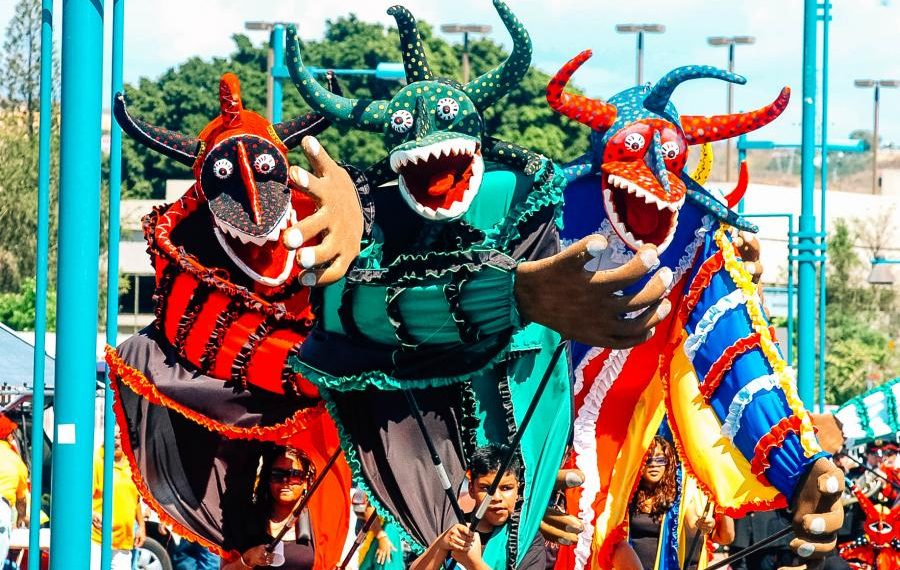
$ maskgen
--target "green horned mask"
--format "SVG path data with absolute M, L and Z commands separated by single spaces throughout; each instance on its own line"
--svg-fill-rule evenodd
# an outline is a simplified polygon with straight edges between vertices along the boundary
M 424 218 L 435 221 L 451 220 L 465 214 L 480 188 L 484 171 L 484 156 L 493 159 L 517 154 L 503 151 L 512 147 L 485 137 L 481 113 L 513 89 L 529 70 L 532 52 L 530 37 L 520 22 L 501 0 L 492 1 L 514 42 L 512 53 L 502 64 L 464 85 L 449 79 L 435 78 L 427 62 L 424 47 L 414 18 L 406 8 L 394 5 L 387 12 L 397 20 L 408 86 L 403 87 L 391 100 L 352 99 L 333 94 L 320 84 L 303 64 L 294 26 L 288 28 L 288 67 L 295 86 L 313 110 L 322 114 L 333 122 L 383 134 L 388 155 L 370 169 L 377 184 L 398 175 L 400 192 L 411 208 Z

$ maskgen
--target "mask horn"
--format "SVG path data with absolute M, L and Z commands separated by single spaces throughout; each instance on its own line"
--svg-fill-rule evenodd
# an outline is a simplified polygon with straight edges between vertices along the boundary
M 303 138 L 307 136 L 316 136 L 325 130 L 331 124 L 325 117 L 317 113 L 308 113 L 301 116 L 273 125 L 273 129 L 288 150 L 299 145 Z M 337 95 L 342 95 L 342 90 L 333 71 L 327 71 L 327 82 L 328 90 Z
M 591 50 L 585 50 L 566 63 L 557 73 L 548 85 L 546 95 L 548 103 L 557 112 L 571 119 L 586 125 L 597 131 L 606 131 L 614 122 L 617 114 L 616 108 L 612 105 L 580 95 L 565 92 L 565 88 L 573 75 L 592 55 Z
M 712 145 L 709 143 L 704 143 L 701 147 L 701 153 L 695 169 L 690 175 L 699 185 L 705 185 L 711 173 L 714 162 L 714 155 Z
M 136 141 L 151 149 L 188 166 L 192 166 L 196 160 L 201 143 L 200 139 L 152 125 L 139 119 L 132 117 L 129 113 L 122 93 L 117 93 L 114 102 L 114 114 L 118 123 L 125 132 Z
M 324 117 L 333 122 L 375 132 L 382 132 L 388 119 L 386 111 L 389 102 L 346 98 L 332 93 L 320 84 L 305 66 L 302 60 L 295 26 L 291 25 L 287 29 L 286 38 L 287 42 L 287 66 L 294 84 L 303 98 L 315 112 L 321 113 Z
M 681 122 L 688 143 L 693 145 L 722 140 L 739 136 L 763 127 L 781 115 L 788 105 L 790 98 L 790 87 L 785 87 L 771 104 L 753 111 L 728 115 L 708 116 L 681 116 Z
M 428 80 L 432 80 L 433 76 L 428 66 L 423 44 L 418 29 L 416 21 L 410 12 L 403 6 L 395 5 L 388 9 L 387 13 L 395 18 L 400 36 L 402 56 L 408 84 L 409 83 Z
M 644 103 L 645 108 L 658 114 L 664 114 L 674 91 L 680 84 L 690 80 L 705 78 L 719 79 L 725 81 L 738 84 L 746 84 L 746 79 L 738 75 L 710 66 L 698 66 L 693 65 L 682 67 L 672 70 L 656 83 L 645 98 Z
M 735 208 L 743 198 L 748 188 L 749 180 L 749 174 L 746 161 L 742 161 L 740 165 L 738 182 L 735 188 L 725 196 L 726 204 L 731 209 Z
M 509 57 L 500 65 L 466 84 L 463 89 L 478 109 L 483 110 L 488 108 L 514 88 L 525 75 L 530 67 L 532 55 L 532 44 L 529 34 L 521 23 L 502 0 L 492 0 L 495 8 L 513 40 L 513 50 Z

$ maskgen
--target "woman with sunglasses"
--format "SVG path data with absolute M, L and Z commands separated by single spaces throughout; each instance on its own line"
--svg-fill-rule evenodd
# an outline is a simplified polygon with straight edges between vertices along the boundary
M 688 496 L 688 485 L 683 486 L 684 498 L 679 500 L 678 466 L 674 446 L 666 439 L 658 435 L 654 439 L 651 451 L 646 458 L 637 487 L 629 506 L 629 542 L 620 543 L 615 550 L 614 561 L 616 570 L 654 570 L 661 566 L 660 559 L 669 555 L 660 546 L 660 540 L 664 533 L 663 528 L 667 518 L 675 514 L 673 508 L 677 503 L 684 511 L 682 533 L 677 541 L 683 545 L 691 545 L 695 533 L 712 534 L 715 541 L 724 543 L 733 540 L 733 522 L 728 517 L 721 517 L 718 522 L 709 512 L 705 513 L 705 499 L 699 501 L 699 493 L 692 493 Z M 703 550 L 702 543 L 695 551 L 689 568 L 696 569 Z M 676 527 L 678 522 L 672 521 Z
M 241 551 L 239 559 L 222 565 L 222 570 L 241 570 L 249 568 L 264 568 L 281 567 L 287 569 L 309 570 L 313 568 L 315 557 L 315 547 L 307 510 L 291 523 L 292 513 L 295 506 L 306 494 L 315 477 L 315 468 L 309 458 L 302 451 L 289 447 L 278 447 L 264 456 L 254 502 L 257 508 L 255 516 L 250 517 L 252 527 L 249 534 L 254 538 L 248 543 L 256 545 Z M 283 561 L 274 553 L 267 552 L 266 547 L 287 523 L 292 525 L 283 537 Z

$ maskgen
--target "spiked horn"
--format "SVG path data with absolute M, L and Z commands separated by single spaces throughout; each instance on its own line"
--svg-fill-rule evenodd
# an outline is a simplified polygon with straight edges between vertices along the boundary
M 749 221 L 727 207 L 694 180 L 685 172 L 681 177 L 687 188 L 687 192 L 686 199 L 694 204 L 704 211 L 708 213 L 721 221 L 740 229 L 755 233 L 759 231 L 758 226 Z
M 777 118 L 786 108 L 790 99 L 790 87 L 785 87 L 771 104 L 751 112 L 728 115 L 710 116 L 681 116 L 681 123 L 689 144 L 693 145 L 722 140 L 734 137 L 759 129 Z
M 616 116 L 616 108 L 609 104 L 580 95 L 566 93 L 565 88 L 573 75 L 592 55 L 592 50 L 585 50 L 566 63 L 557 73 L 548 85 L 546 97 L 551 107 L 562 115 L 586 125 L 597 131 L 605 131 L 614 123 Z
M 316 136 L 325 130 L 331 124 L 325 117 L 317 113 L 308 113 L 273 125 L 273 129 L 286 147 L 290 150 L 298 145 L 305 136 Z M 342 95 L 342 90 L 333 71 L 328 71 L 327 76 L 327 84 L 328 90 L 337 95 Z
M 746 161 L 742 161 L 740 165 L 738 182 L 735 188 L 725 196 L 726 204 L 729 208 L 735 208 L 743 198 L 748 188 L 749 180 L 749 174 Z
M 406 76 L 408 83 L 434 79 L 428 66 L 423 44 L 418 29 L 416 21 L 410 12 L 404 6 L 396 5 L 388 9 L 387 13 L 396 19 L 401 42 L 401 48 Z
M 201 142 L 200 139 L 152 125 L 139 119 L 132 117 L 129 113 L 122 93 L 117 93 L 114 102 L 114 114 L 118 123 L 127 134 L 140 143 L 151 149 L 188 166 L 192 166 L 196 159 Z
M 660 114 L 664 113 L 674 90 L 682 83 L 690 80 L 702 78 L 711 78 L 739 84 L 746 84 L 746 79 L 738 75 L 710 66 L 700 66 L 692 65 L 677 68 L 671 71 L 656 83 L 644 101 L 644 107 L 649 110 Z
M 494 69 L 474 79 L 464 86 L 464 90 L 480 111 L 488 108 L 514 88 L 527 72 L 530 66 L 532 54 L 532 44 L 529 34 L 521 23 L 502 0 L 493 0 L 494 5 L 500 17 L 513 39 L 513 50 L 507 60 Z
M 287 27 L 287 64 L 293 83 L 305 101 L 317 112 L 321 113 L 330 121 L 380 133 L 384 129 L 387 119 L 387 101 L 379 100 L 352 99 L 331 93 L 321 85 L 304 65 L 302 61 L 295 25 Z

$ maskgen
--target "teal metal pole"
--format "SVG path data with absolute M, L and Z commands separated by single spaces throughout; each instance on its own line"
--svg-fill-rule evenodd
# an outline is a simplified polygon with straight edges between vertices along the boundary
M 820 238 L 822 247 L 820 251 L 819 300 L 819 382 L 818 386 L 819 398 L 819 412 L 824 414 L 825 402 L 826 362 L 827 340 L 826 336 L 827 324 L 826 288 L 827 284 L 827 224 L 826 213 L 828 168 L 828 136 L 829 50 L 830 16 L 831 0 L 824 0 L 822 5 L 823 33 L 822 80 L 822 121 L 821 131 L 822 141 L 820 179 L 821 194 L 820 211 Z
M 122 132 L 116 121 L 112 120 L 110 126 L 109 203 L 106 326 L 106 343 L 116 347 L 118 327 L 118 300 L 120 213 Z M 104 445 L 102 518 L 101 537 L 101 570 L 109 570 L 112 562 L 112 543 L 114 444 L 115 420 L 113 406 L 114 397 L 107 374 L 104 392 Z M 112 28 L 111 110 L 115 94 L 122 91 L 124 0 L 114 0 Z
M 103 71 L 103 0 L 69 0 L 63 3 L 60 172 L 58 250 L 57 369 L 65 372 L 58 375 L 55 387 L 55 407 L 51 517 L 51 570 L 86 570 L 90 567 L 92 471 L 92 455 L 96 390 L 96 345 L 98 322 L 99 219 L 100 215 L 102 83 Z
M 49 254 L 49 222 L 52 104 L 53 32 L 53 0 L 43 0 L 42 5 L 39 152 L 38 184 L 35 321 L 35 343 L 34 347 L 31 442 L 31 493 L 28 568 L 40 568 L 40 550 L 39 546 L 41 511 L 42 503 L 44 434 L 43 430 L 45 379 L 45 344 Z
M 272 123 L 276 123 L 281 122 L 282 118 L 283 104 L 283 90 L 282 78 L 272 71 L 280 69 L 284 66 L 285 46 L 285 32 L 283 24 L 277 23 L 273 25 L 271 33 L 270 44 L 273 51 L 273 69 L 269 71 L 273 75 L 272 92 Z
M 794 366 L 793 347 L 795 338 L 794 333 L 795 326 L 794 309 L 794 304 L 796 292 L 795 275 L 794 243 L 795 235 L 793 215 L 791 215 L 789 222 L 788 243 L 787 292 L 788 297 L 787 304 L 787 309 L 788 313 L 786 326 L 788 341 L 786 349 L 786 357 L 789 365 Z
M 812 409 L 814 402 L 815 348 L 815 328 L 816 312 L 815 308 L 817 243 L 814 204 L 815 168 L 814 164 L 815 150 L 816 89 L 817 37 L 817 0 L 804 0 L 803 55 L 801 167 L 801 212 L 799 220 L 798 267 L 799 278 L 798 351 L 798 389 L 800 397 L 808 409 Z
M 737 154 L 737 160 L 738 172 L 741 164 L 746 160 L 747 151 L 745 147 L 746 139 L 746 134 L 743 134 L 738 137 L 737 146 L 738 153 Z M 739 214 L 743 214 L 745 207 L 745 201 L 742 197 L 737 206 L 737 210 Z M 730 168 L 729 164 L 728 168 Z

